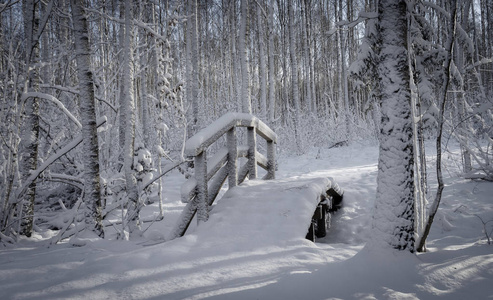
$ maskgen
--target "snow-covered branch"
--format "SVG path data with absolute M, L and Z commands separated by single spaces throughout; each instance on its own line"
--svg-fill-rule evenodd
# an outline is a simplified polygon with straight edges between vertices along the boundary
M 39 92 L 26 92 L 22 94 L 21 101 L 24 101 L 30 97 L 35 98 L 47 100 L 52 102 L 60 108 L 67 116 L 70 119 L 78 126 L 76 127 L 82 128 L 81 124 L 73 114 L 68 111 L 61 101 L 60 101 L 55 97 L 51 95 Z
M 66 92 L 71 93 L 77 95 L 79 95 L 79 90 L 75 88 L 71 87 L 67 87 L 58 85 L 42 84 L 41 83 L 40 87 L 45 88 L 50 88 L 55 89 Z M 97 95 L 95 95 L 96 100 L 100 101 L 106 104 L 107 105 L 116 113 L 118 112 L 117 108 L 107 101 L 101 97 Z

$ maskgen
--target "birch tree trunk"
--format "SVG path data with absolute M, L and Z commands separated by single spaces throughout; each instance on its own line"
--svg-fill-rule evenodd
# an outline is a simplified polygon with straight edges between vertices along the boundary
M 303 43 L 302 54 L 304 62 L 304 66 L 303 66 L 305 77 L 304 81 L 305 85 L 304 87 L 306 94 L 306 104 L 308 112 L 313 113 L 315 108 L 312 101 L 311 79 L 310 63 L 310 59 L 309 54 L 310 50 L 309 47 L 310 47 L 308 35 L 309 28 L 307 14 L 308 6 L 308 2 L 304 0 L 301 4 L 301 17 L 303 21 L 302 32 L 302 37 Z
M 134 75 L 133 64 L 132 37 L 132 32 L 133 0 L 125 0 L 125 28 L 124 47 L 123 51 L 124 55 L 124 93 L 123 98 L 126 117 L 126 127 L 124 128 L 125 136 L 123 152 L 124 162 L 124 169 L 128 202 L 128 208 L 126 221 L 128 228 L 129 234 L 136 233 L 140 228 L 140 210 L 141 206 L 138 195 L 135 173 L 133 169 L 135 134 L 136 117 L 135 114 L 134 89 L 133 80 Z
M 458 101 L 454 101 L 457 103 L 457 115 L 460 128 L 466 132 L 469 124 L 469 120 L 465 118 L 466 110 L 466 100 L 464 97 L 464 93 L 457 94 Z M 466 138 L 462 144 L 461 142 L 461 148 L 463 163 L 463 172 L 466 174 L 472 171 L 472 165 L 471 154 L 468 149 L 469 149 L 468 140 Z M 459 48 L 457 43 L 454 43 L 454 58 L 455 64 L 460 74 L 465 74 L 464 67 L 464 54 L 461 46 Z M 470 0 L 466 2 L 463 14 L 461 24 L 462 28 L 466 30 L 469 22 L 469 18 L 468 18 L 471 2 Z M 462 90 L 466 90 L 468 85 L 464 86 L 464 82 L 462 80 L 460 88 Z
M 301 112 L 300 103 L 299 91 L 298 78 L 298 66 L 296 54 L 295 38 L 294 17 L 293 9 L 294 9 L 290 3 L 288 3 L 289 34 L 289 50 L 291 62 L 292 92 L 293 101 L 294 109 L 294 121 L 295 139 L 298 153 L 300 153 L 303 148 L 301 144 L 301 140 L 299 131 L 300 117 Z
M 381 121 L 377 190 L 373 220 L 373 225 L 375 242 L 385 244 L 396 249 L 414 252 L 414 207 L 415 203 L 413 169 L 413 134 L 411 112 L 411 105 L 410 84 L 409 80 L 410 72 L 407 60 L 407 22 L 406 15 L 407 9 L 405 0 L 380 0 L 378 10 L 380 33 L 380 63 L 378 67 L 378 76 L 380 81 L 382 114 Z
M 118 98 L 120 106 L 119 113 L 119 125 L 118 129 L 119 143 L 119 147 L 121 151 L 119 151 L 118 168 L 119 172 L 124 166 L 124 155 L 123 150 L 125 147 L 125 139 L 127 124 L 127 107 L 125 104 L 125 83 L 126 67 L 120 68 L 119 81 L 119 90 L 120 94 Z M 120 23 L 119 26 L 118 37 L 119 41 L 118 42 L 121 48 L 125 49 L 125 39 L 126 23 Z M 120 19 L 125 20 L 125 1 L 119 2 Z M 124 51 L 120 51 L 118 55 L 119 61 L 125 63 L 125 55 Z
M 415 238 L 419 239 L 420 234 L 423 232 L 425 223 L 426 207 L 427 202 L 426 197 L 426 161 L 424 143 L 422 134 L 422 119 L 421 106 L 419 100 L 418 88 L 415 81 L 415 70 L 417 67 L 415 57 L 417 55 L 414 51 L 413 46 L 411 32 L 414 25 L 412 18 L 407 29 L 408 57 L 408 61 L 410 73 L 410 84 L 411 100 L 412 114 L 413 136 L 414 158 L 414 177 L 415 197 L 416 201 L 415 206 Z
M 349 116 L 349 97 L 347 75 L 346 54 L 347 56 L 347 33 L 344 27 L 340 27 L 338 31 L 339 40 L 340 56 L 340 79 L 339 92 L 340 102 L 339 109 L 344 115 L 343 117 L 346 130 L 347 139 L 350 139 L 351 135 L 351 130 Z M 343 20 L 342 13 L 343 9 L 342 6 L 342 0 L 339 0 L 338 15 L 339 21 L 342 22 Z
M 317 96 L 316 83 L 315 68 L 314 63 L 317 46 L 317 40 L 311 36 L 314 34 L 312 16 L 312 9 L 307 9 L 305 13 L 307 14 L 306 19 L 307 17 L 307 34 L 309 46 L 308 52 L 310 79 L 311 84 L 309 88 L 311 89 L 312 101 L 313 106 L 312 111 L 316 114 L 318 109 L 317 105 L 317 101 L 318 97 Z M 311 1 L 304 0 L 308 3 Z
M 189 67 L 190 73 L 186 74 L 192 77 L 188 79 L 190 84 L 186 87 L 191 90 L 188 94 L 191 98 L 187 99 L 187 101 L 191 101 L 192 111 L 192 125 L 190 129 L 189 136 L 191 136 L 197 132 L 200 123 L 199 108 L 199 98 L 200 94 L 199 89 L 199 67 L 198 63 L 199 59 L 198 38 L 198 17 L 197 0 L 192 0 L 188 2 L 188 14 L 190 19 L 188 22 L 187 27 L 190 43 L 190 61 L 191 65 Z
M 236 28 L 236 6 L 233 1 L 230 5 L 229 24 L 231 35 L 230 49 L 231 53 L 232 67 L 231 75 L 232 85 L 234 106 L 236 106 L 236 111 L 241 111 L 242 107 L 241 94 L 241 80 L 240 76 L 241 72 L 241 68 L 238 59 L 237 49 Z
M 140 57 L 140 70 L 139 74 L 140 90 L 140 105 L 141 115 L 142 131 L 144 144 L 147 149 L 153 149 L 153 143 L 154 141 L 151 137 L 152 126 L 149 112 L 148 97 L 147 83 L 148 79 L 147 60 L 148 56 L 147 52 L 143 51 L 145 53 L 138 53 L 137 57 Z M 139 2 L 139 19 L 142 20 L 144 19 L 144 13 L 146 9 L 145 1 L 141 0 Z M 146 39 L 143 33 L 141 37 L 144 41 Z
M 90 48 L 87 20 L 84 14 L 84 0 L 71 0 L 72 16 L 74 31 L 75 44 L 79 84 L 80 112 L 82 124 L 83 148 L 82 154 L 84 167 L 84 172 L 83 176 L 84 184 L 83 201 L 85 205 L 84 219 L 86 226 L 86 230 L 90 230 L 100 237 L 104 237 L 102 221 L 100 185 L 99 152 L 97 129 L 94 87 L 93 73 L 91 69 Z
M 39 41 L 34 40 L 36 34 L 39 28 L 39 2 L 32 0 L 23 1 L 24 28 L 26 43 L 26 57 L 25 61 L 26 65 L 25 73 L 26 79 L 24 88 L 24 92 L 39 91 L 39 66 L 37 66 L 40 56 Z M 31 171 L 37 169 L 39 134 L 39 103 L 37 98 L 28 98 L 24 104 L 25 126 L 24 133 L 21 138 L 23 147 L 22 167 L 21 168 L 24 180 L 29 177 Z M 20 233 L 29 237 L 31 236 L 33 229 L 33 224 L 34 206 L 36 191 L 36 181 L 32 181 L 23 197 L 22 208 L 22 213 L 18 215 L 21 219 L 20 228 Z
M 280 49 L 282 60 L 282 69 L 283 75 L 281 81 L 281 110 L 280 114 L 282 118 L 281 120 L 283 125 L 291 124 L 290 118 L 291 119 L 290 105 L 288 96 L 289 94 L 288 68 L 289 46 L 289 28 L 287 18 L 288 20 L 286 5 L 281 1 L 279 1 L 279 7 L 278 5 L 280 24 L 281 22 L 281 27 L 280 31 L 282 36 L 282 49 Z
M 262 12 L 261 14 L 262 9 L 259 2 L 257 5 L 257 19 L 259 39 L 259 69 L 260 91 L 260 113 L 259 115 L 260 119 L 265 121 L 265 117 L 267 113 L 267 105 L 266 101 L 267 97 L 266 67 L 265 56 L 264 30 L 262 19 Z
M 269 67 L 268 71 L 269 75 L 269 121 L 271 128 L 275 120 L 275 81 L 274 62 L 275 58 L 274 57 L 274 28 L 273 24 L 274 14 L 274 0 L 271 0 L 268 6 L 268 25 L 269 35 L 268 37 L 269 41 L 269 45 L 268 49 L 269 53 L 268 58 Z
M 193 127 L 193 120 L 195 116 L 195 106 L 198 103 L 194 103 L 192 99 L 193 98 L 192 94 L 192 83 L 191 85 L 192 77 L 192 65 L 191 58 L 192 52 L 191 47 L 192 33 L 191 35 L 192 27 L 192 13 L 191 2 L 195 0 L 193 0 L 187 2 L 186 7 L 186 13 L 188 17 L 186 24 L 186 29 L 184 37 L 185 41 L 185 73 L 187 80 L 185 87 L 185 98 L 186 102 L 192 105 L 192 118 L 191 127 Z M 187 138 L 193 136 L 192 130 L 187 131 Z M 157 50 L 156 52 L 156 57 L 161 55 Z M 157 65 L 157 59 L 156 62 Z
M 248 60 L 248 56 L 246 52 L 247 28 L 247 15 L 248 11 L 247 8 L 248 4 L 248 0 L 241 0 L 241 20 L 240 27 L 239 46 L 239 50 L 241 69 L 241 91 L 242 113 L 252 113 L 249 89 L 249 81 Z

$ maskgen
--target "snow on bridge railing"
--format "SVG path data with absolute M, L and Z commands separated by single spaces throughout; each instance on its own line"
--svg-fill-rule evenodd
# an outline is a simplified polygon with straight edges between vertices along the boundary
M 253 115 L 241 113 L 227 113 L 207 127 L 201 130 L 187 141 L 185 147 L 185 154 L 194 157 L 195 176 L 186 181 L 181 190 L 181 201 L 187 204 L 181 215 L 177 224 L 171 233 L 170 239 L 183 236 L 196 213 L 198 222 L 205 222 L 208 218 L 209 206 L 214 202 L 227 177 L 229 189 L 243 182 L 247 175 L 251 179 L 257 178 L 257 165 L 268 171 L 262 179 L 275 179 L 275 145 L 277 141 L 277 136 L 268 126 Z M 207 155 L 207 149 L 226 133 L 227 147 L 219 150 L 208 160 Z M 247 146 L 238 146 L 236 127 L 247 127 Z M 265 156 L 257 151 L 257 134 L 267 141 L 267 152 Z M 247 161 L 240 169 L 238 166 L 238 157 L 246 157 Z

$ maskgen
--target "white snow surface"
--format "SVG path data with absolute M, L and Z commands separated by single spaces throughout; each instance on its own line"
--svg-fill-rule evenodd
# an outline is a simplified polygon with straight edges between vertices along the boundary
M 174 225 L 184 205 L 180 200 L 180 185 L 185 181 L 177 171 L 166 177 L 165 219 L 152 225 L 140 240 L 125 242 L 112 239 L 111 232 L 107 227 L 108 239 L 89 242 L 84 247 L 74 247 L 69 243 L 47 246 L 46 239 L 57 233 L 49 231 L 21 241 L 14 247 L 0 248 L 0 299 L 483 299 L 493 299 L 493 245 L 487 245 L 478 216 L 486 221 L 493 219 L 491 200 L 493 183 L 464 180 L 458 174 L 458 155 L 449 151 L 445 158 L 445 184 L 444 197 L 428 240 L 428 253 L 416 254 L 364 245 L 372 237 L 370 225 L 375 196 L 378 152 L 377 146 L 370 143 L 354 143 L 348 147 L 328 149 L 314 149 L 303 156 L 279 158 L 278 189 L 256 180 L 248 181 L 224 194 L 211 211 L 209 221 L 189 229 L 186 236 L 170 241 L 158 243 Z M 334 214 L 328 236 L 314 243 L 304 239 L 309 215 L 316 204 L 312 199 L 326 183 L 325 177 L 333 177 L 344 191 L 344 207 Z M 147 206 L 141 215 L 146 218 L 156 214 L 158 204 Z M 430 197 L 437 182 L 430 173 Z M 429 156 L 429 170 L 433 171 L 434 157 Z

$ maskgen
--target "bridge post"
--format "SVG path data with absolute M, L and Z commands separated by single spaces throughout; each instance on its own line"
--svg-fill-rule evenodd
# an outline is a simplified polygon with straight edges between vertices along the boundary
M 195 168 L 195 176 L 197 183 L 197 194 L 195 198 L 197 211 L 197 222 L 199 223 L 208 221 L 208 202 L 207 204 L 208 196 L 207 169 L 206 149 L 196 156 L 194 160 Z
M 257 177 L 257 165 L 256 148 L 257 150 L 256 141 L 256 132 L 255 127 L 247 127 L 247 137 L 248 149 L 248 153 L 247 157 L 248 161 L 249 179 L 256 179 Z
M 227 162 L 228 180 L 229 189 L 230 188 L 237 186 L 238 182 L 238 173 L 237 162 L 238 152 L 237 143 L 236 128 L 234 127 L 227 131 L 227 138 L 228 158 Z
M 264 179 L 275 179 L 275 143 L 272 141 L 267 141 L 267 174 Z

